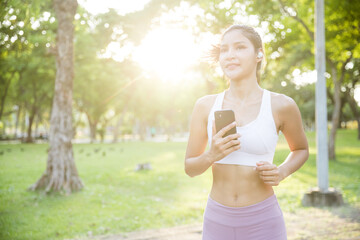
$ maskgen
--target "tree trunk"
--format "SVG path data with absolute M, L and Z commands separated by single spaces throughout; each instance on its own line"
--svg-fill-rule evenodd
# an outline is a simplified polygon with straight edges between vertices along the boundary
M 5 82 L 5 86 L 3 90 L 2 89 L 3 93 L 1 97 L 0 112 L 0 121 L 2 118 L 5 105 L 5 101 L 7 96 L 11 81 L 13 77 L 15 72 L 14 71 L 8 81 L 2 77 L 0 76 L 1 77 L 1 81 L 4 82 Z
M 114 129 L 113 139 L 112 142 L 115 143 L 118 141 L 118 137 L 120 133 L 121 135 L 121 131 L 119 131 L 119 127 L 122 125 L 124 117 L 124 114 L 127 112 L 128 108 L 126 105 L 122 110 L 121 115 L 119 117 L 118 121 L 117 121 L 115 126 Z
M 95 123 L 91 124 L 90 125 L 90 137 L 91 143 L 95 142 L 96 140 L 96 134 L 97 124 Z
M 21 109 L 21 105 L 19 105 L 17 109 L 15 124 L 15 127 L 14 136 L 16 140 L 18 137 L 18 130 L 19 120 Z
M 342 98 L 341 96 L 341 104 L 339 114 L 339 115 L 338 127 L 336 128 L 341 129 L 343 128 L 341 124 L 342 124 L 343 116 L 344 118 L 343 113 L 343 109 L 346 103 L 345 97 L 344 94 Z M 345 129 L 346 127 L 346 120 L 345 122 Z
M 96 141 L 96 135 L 97 125 L 99 120 L 97 119 L 92 120 L 91 116 L 89 115 L 91 114 L 85 111 L 85 113 L 87 117 L 89 125 L 90 135 L 90 142 L 93 143 Z
M 35 115 L 35 111 L 32 111 L 28 118 L 29 123 L 27 131 L 27 134 L 26 143 L 31 143 L 33 142 L 32 133 L 32 128 L 33 122 Z
M 78 5 L 76 0 L 54 0 L 54 7 L 58 22 L 56 57 L 56 66 L 57 70 L 56 74 L 55 89 L 50 124 L 50 147 L 48 153 L 47 167 L 45 172 L 42 176 L 36 183 L 29 187 L 29 190 L 35 190 L 45 188 L 45 192 L 56 191 L 60 191 L 68 194 L 75 190 L 79 190 L 83 188 L 83 184 L 78 175 L 73 156 L 72 141 L 72 99 L 73 77 L 73 39 L 74 31 L 73 20 Z
M 39 121 L 40 117 L 39 114 L 37 114 L 35 120 L 35 128 L 34 132 L 35 138 L 39 135 L 38 130 L 39 132 L 39 123 L 40 119 Z
M 21 136 L 21 140 L 23 143 L 25 139 L 26 123 L 26 118 L 27 112 L 26 114 L 26 110 L 25 108 L 22 112 L 22 114 L 20 116 L 20 121 L 21 125 L 20 130 Z
M 360 109 L 357 104 L 356 101 L 353 96 L 350 95 L 350 89 L 348 88 L 346 88 L 346 92 L 345 94 L 347 101 L 348 102 L 353 114 L 355 117 L 358 124 L 358 134 L 357 139 L 360 140 Z
M 336 156 L 335 152 L 335 148 L 336 132 L 339 122 L 340 117 L 341 99 L 341 95 L 340 97 L 341 91 L 341 84 L 338 80 L 337 74 L 337 70 L 335 65 L 331 66 L 332 72 L 332 78 L 334 86 L 334 109 L 332 115 L 332 125 L 329 138 L 329 159 L 334 161 Z
M 100 123 L 100 127 L 98 131 L 97 131 L 100 137 L 100 142 L 103 143 L 104 143 L 104 141 L 106 130 L 106 123 L 102 123 L 101 125 Z
M 118 141 L 119 132 L 121 135 L 121 131 L 119 131 L 119 127 L 122 125 L 123 119 L 123 115 L 121 115 L 116 123 L 115 128 L 114 126 L 113 138 L 112 142 L 115 143 Z
M 95 142 L 96 140 L 96 134 L 97 126 L 97 122 L 91 122 L 89 118 L 90 135 L 90 139 L 91 143 Z

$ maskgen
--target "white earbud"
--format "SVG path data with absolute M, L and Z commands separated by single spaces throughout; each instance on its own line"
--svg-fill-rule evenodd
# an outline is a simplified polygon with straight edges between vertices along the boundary
M 258 52 L 257 58 L 262 58 L 263 57 L 263 53 L 262 52 Z

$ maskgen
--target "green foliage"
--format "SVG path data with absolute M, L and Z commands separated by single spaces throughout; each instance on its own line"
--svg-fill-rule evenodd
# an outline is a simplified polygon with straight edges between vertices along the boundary
M 164 83 L 152 76 L 145 79 L 139 66 L 128 59 L 118 62 L 105 53 L 109 43 L 123 47 L 140 43 L 143 37 L 159 22 L 157 18 L 163 13 L 179 5 L 179 0 L 164 1 L 152 0 L 141 11 L 120 15 L 112 8 L 109 12 L 93 16 L 79 6 L 75 20 L 75 59 L 74 102 L 75 110 L 88 116 L 89 121 L 102 133 L 107 125 L 113 124 L 117 118 L 127 117 L 126 126 L 120 126 L 129 132 L 137 118 L 146 126 L 161 126 L 178 130 L 187 129 L 188 119 L 195 100 L 202 95 L 218 92 L 227 87 L 225 80 L 202 63 L 194 67 L 204 81 L 193 85 L 183 82 L 179 84 Z M 251 25 L 265 29 L 266 40 L 265 47 L 267 63 L 260 85 L 275 92 L 285 93 L 297 102 L 306 125 L 311 126 L 314 121 L 314 85 L 297 87 L 293 82 L 293 71 L 298 68 L 302 73 L 314 70 L 314 0 L 289 1 L 271 0 L 242 1 L 203 0 L 199 1 L 188 0 L 190 4 L 200 7 L 204 12 L 198 15 L 196 26 L 192 26 L 194 35 L 209 31 L 218 34 L 234 22 L 248 24 L 247 20 L 252 19 Z M 29 115 L 36 112 L 38 118 L 49 119 L 55 74 L 55 60 L 52 54 L 55 45 L 56 23 L 51 1 L 26 1 L 12 0 L 3 2 L 4 10 L 0 14 L 0 98 L 4 106 L 3 112 L 8 116 L 14 111 L 14 105 L 20 106 L 23 111 L 20 116 Z M 359 19 L 360 3 L 351 1 L 325 2 L 326 43 L 328 60 L 334 63 L 340 76 L 343 62 L 352 54 L 352 68 L 346 67 L 342 87 L 345 88 L 343 95 L 349 95 L 354 98 L 353 92 L 359 81 L 358 61 L 360 48 Z M 350 120 L 356 117 L 353 109 L 344 104 L 342 120 Z M 333 91 L 333 82 L 329 77 L 327 81 L 329 100 L 329 117 L 333 109 L 331 98 Z M 73 120 L 78 121 L 76 113 Z M 343 101 L 348 100 L 342 95 Z M 175 126 L 174 122 L 180 123 Z
M 110 119 L 106 116 L 110 109 L 115 112 L 115 116 L 122 112 L 131 94 L 125 90 L 128 83 L 139 76 L 139 67 L 129 60 L 119 63 L 104 54 L 109 43 L 115 43 L 122 47 L 127 43 L 139 43 L 150 28 L 151 23 L 150 19 L 177 5 L 180 1 L 163 1 L 155 0 L 148 3 L 141 12 L 130 13 L 125 16 L 121 16 L 113 9 L 106 13 L 94 16 L 79 7 L 75 20 L 75 65 L 74 98 L 75 107 L 81 112 L 86 112 L 90 122 L 96 130 L 96 124 L 101 123 L 99 131 L 103 132 Z M 0 84 L 1 88 L 0 95 L 2 101 L 0 118 L 5 107 L 7 113 L 11 113 L 13 106 L 17 105 L 24 108 L 32 120 L 37 115 L 40 119 L 45 111 L 50 112 L 55 74 L 55 64 L 53 55 L 55 45 L 56 23 L 53 12 L 51 1 L 19 1 L 14 0 L 4 2 L 4 9 L 1 13 L 0 52 L 1 59 L 0 63 Z
M 21 116 L 24 117 L 27 112 L 31 123 L 36 115 L 40 119 L 44 115 L 48 117 L 51 106 L 54 86 L 55 72 L 55 63 L 54 58 L 51 53 L 51 43 L 55 40 L 56 23 L 53 12 L 51 10 L 51 1 L 7 1 L 1 15 L 0 34 L 0 80 L 2 104 L 6 102 L 5 107 L 5 112 L 11 112 L 16 104 L 16 107 L 23 112 Z
M 294 78 L 292 74 L 296 68 L 305 73 L 315 69 L 314 54 L 315 49 L 314 42 L 314 1 L 310 0 L 293 1 L 271 0 L 260 0 L 239 2 L 235 1 L 193 1 L 188 1 L 199 6 L 205 11 L 204 16 L 199 16 L 198 25 L 202 31 L 210 31 L 217 34 L 223 32 L 225 28 L 234 23 L 250 25 L 261 28 L 265 31 L 263 40 L 267 40 L 265 48 L 267 63 L 261 82 L 262 86 L 275 92 L 284 93 L 296 100 L 301 109 L 304 120 L 308 123 L 313 122 L 315 107 L 313 86 L 305 87 L 296 86 L 293 82 Z M 325 22 L 327 70 L 330 74 L 327 80 L 329 100 L 334 93 L 332 77 L 338 79 L 344 74 L 344 79 L 341 87 L 349 89 L 343 95 L 350 94 L 353 99 L 352 93 L 358 82 L 358 71 L 354 77 L 353 70 L 343 67 L 345 60 L 352 56 L 351 63 L 356 63 L 360 53 L 360 31 L 359 27 L 360 11 L 360 1 L 325 1 Z M 331 66 L 335 66 L 337 77 L 331 70 Z M 333 108 L 330 103 L 329 108 L 331 114 Z M 344 102 L 349 100 L 343 96 Z M 353 110 L 352 116 L 356 114 Z M 344 111 L 349 108 L 344 107 Z M 360 112 L 359 107 L 356 112 Z
M 79 13 L 79 17 L 75 23 L 76 34 L 75 45 L 75 68 L 74 91 L 74 103 L 78 111 L 85 112 L 90 123 L 95 129 L 99 121 L 106 125 L 108 120 L 105 114 L 111 109 L 115 110 L 115 114 L 119 114 L 127 101 L 126 92 L 121 90 L 135 77 L 136 68 L 132 62 L 128 60 L 121 62 L 117 62 L 111 58 L 100 56 L 106 52 L 107 45 L 112 41 L 112 37 L 114 33 L 114 29 L 119 17 L 114 11 L 97 16 L 92 16 L 84 10 L 80 8 Z M 99 129 L 100 133 L 105 130 Z M 92 131 L 97 131 L 93 128 Z
M 201 222 L 208 194 L 210 190 L 212 181 L 210 169 L 200 176 L 189 178 L 184 171 L 184 154 L 186 143 L 123 142 L 116 144 L 74 144 L 74 153 L 80 176 L 85 185 L 84 189 L 69 196 L 54 194 L 47 196 L 34 192 L 29 192 L 25 189 L 36 180 L 46 167 L 46 145 L 0 145 L 0 183 L 0 239 L 59 239 L 84 237 L 91 231 L 93 235 L 121 233 L 138 230 L 164 227 Z M 356 134 L 354 130 L 339 130 L 337 137 L 337 161 L 329 163 L 329 186 L 341 189 L 346 205 L 341 208 L 345 213 L 354 208 L 359 208 L 360 194 L 359 182 L 360 160 L 360 151 L 357 143 L 354 139 Z M 302 168 L 283 181 L 274 189 L 283 212 L 307 211 L 310 215 L 312 210 L 301 206 L 301 198 L 308 189 L 317 186 L 315 132 L 307 132 L 310 149 L 310 157 Z M 281 134 L 273 163 L 280 165 L 289 153 L 285 138 Z M 138 163 L 150 162 L 153 169 L 149 171 L 133 171 Z
M 134 43 L 138 45 L 151 27 L 152 22 L 151 20 L 157 17 L 167 10 L 171 9 L 178 5 L 182 1 L 178 0 L 152 0 L 145 5 L 142 11 L 135 12 L 127 14 L 119 18 L 119 24 L 124 33 L 126 33 L 128 39 Z
M 99 132 L 104 133 L 104 129 L 114 117 L 120 114 L 124 114 L 124 111 L 131 111 L 132 115 L 141 118 L 142 126 L 151 118 L 152 123 L 156 122 L 157 117 L 163 115 L 156 110 L 150 110 L 156 106 L 152 97 L 150 102 L 148 97 L 154 96 L 156 89 L 151 90 L 141 87 L 135 88 L 143 79 L 143 75 L 140 68 L 128 58 L 121 62 L 117 62 L 107 56 L 102 55 L 106 52 L 107 47 L 110 42 L 115 43 L 122 47 L 129 43 L 133 43 L 137 44 L 150 28 L 151 21 L 149 19 L 154 18 L 167 9 L 175 6 L 180 1 L 152 1 L 146 5 L 142 11 L 128 14 L 124 16 L 120 16 L 112 9 L 106 13 L 94 16 L 88 13 L 83 9 L 79 10 L 79 17 L 76 23 L 75 70 L 76 71 L 74 85 L 74 99 L 76 108 L 87 115 L 90 125 L 94 125 L 92 131 L 95 131 L 97 124 L 101 122 Z M 105 116 L 111 109 L 115 113 L 110 117 Z M 149 108 L 148 102 L 152 106 Z

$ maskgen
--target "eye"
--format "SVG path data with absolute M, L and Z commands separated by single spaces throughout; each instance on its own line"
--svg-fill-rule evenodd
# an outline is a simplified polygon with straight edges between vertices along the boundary
M 225 48 L 220 48 L 220 52 L 224 52 L 228 49 Z
M 245 48 L 243 45 L 240 45 L 235 48 L 238 50 Z

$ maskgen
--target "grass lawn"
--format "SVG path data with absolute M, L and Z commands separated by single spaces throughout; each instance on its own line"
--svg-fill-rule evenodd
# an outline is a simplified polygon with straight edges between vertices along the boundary
M 85 185 L 83 190 L 67 196 L 56 194 L 45 196 L 39 192 L 29 192 L 25 189 L 38 180 L 45 170 L 48 144 L 14 144 L 0 145 L 0 239 L 60 239 L 80 237 L 88 235 L 113 234 L 123 232 L 188 224 L 202 221 L 203 213 L 211 186 L 211 169 L 202 175 L 191 179 L 184 172 L 184 159 L 186 143 L 125 142 L 114 144 L 74 144 L 74 153 L 79 174 Z M 360 142 L 356 140 L 356 130 L 339 130 L 337 134 L 337 160 L 329 162 L 329 186 L 341 190 L 345 203 L 352 209 L 360 209 Z M 283 181 L 274 189 L 283 212 L 296 213 L 300 210 L 308 209 L 301 206 L 301 198 L 308 189 L 317 185 L 315 133 L 307 133 L 310 146 L 310 158 L 301 169 Z M 284 137 L 280 136 L 274 161 L 279 166 L 289 153 Z M 150 162 L 153 170 L 134 172 L 136 164 Z

